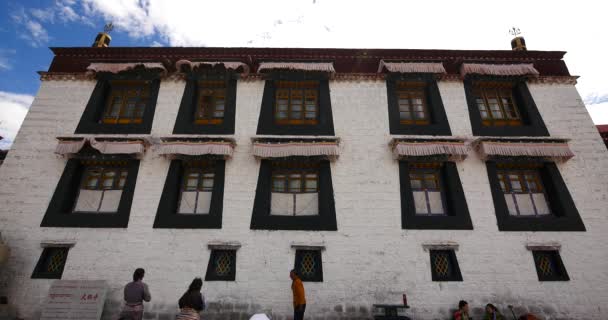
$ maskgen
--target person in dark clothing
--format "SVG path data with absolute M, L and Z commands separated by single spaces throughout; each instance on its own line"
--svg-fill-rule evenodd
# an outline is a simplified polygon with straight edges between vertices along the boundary
M 120 318 L 121 319 L 141 320 L 143 316 L 143 301 L 149 302 L 151 299 L 150 293 L 147 285 L 142 281 L 145 273 L 144 268 L 137 268 L 133 275 L 133 281 L 127 284 L 124 289 L 124 296 L 125 304 L 122 312 Z
M 205 309 L 205 302 L 204 297 L 201 292 L 203 282 L 202 282 L 201 278 L 195 278 L 190 285 L 188 289 L 182 296 L 179 300 L 178 304 L 180 309 L 180 313 L 175 320 L 200 320 L 200 312 Z

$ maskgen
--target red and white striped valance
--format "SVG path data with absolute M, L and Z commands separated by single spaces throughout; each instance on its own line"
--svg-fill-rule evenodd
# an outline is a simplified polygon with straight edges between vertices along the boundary
M 564 161 L 571 158 L 575 155 L 571 150 L 566 142 L 533 142 L 491 141 L 482 141 L 479 145 L 479 151 L 482 157 L 485 158 L 500 156 L 513 157 L 545 157 Z
M 139 139 L 133 140 L 111 140 L 113 139 L 99 141 L 94 138 L 58 138 L 59 142 L 56 148 L 55 153 L 62 155 L 75 154 L 81 150 L 87 142 L 94 148 L 103 154 L 133 154 L 140 155 L 145 152 L 145 142 Z
M 219 155 L 227 157 L 232 156 L 234 149 L 234 145 L 232 142 L 224 141 L 170 141 L 166 142 L 162 142 L 158 147 L 159 154 L 168 155 L 177 155 L 175 154 L 192 156 L 209 155 Z
M 423 157 L 445 155 L 455 159 L 465 159 L 469 151 L 469 146 L 462 141 L 422 141 L 418 142 L 406 141 L 396 141 L 393 146 L 393 153 L 398 157 Z
M 188 65 L 193 69 L 200 66 L 204 65 L 214 67 L 217 65 L 222 65 L 225 69 L 230 70 L 237 70 L 240 68 L 242 68 L 244 74 L 248 74 L 250 70 L 248 65 L 242 62 L 234 61 L 204 61 L 192 62 L 188 60 L 183 59 L 178 61 L 177 61 L 175 65 L 177 70 L 181 72 L 182 66 Z
M 158 62 L 131 62 L 127 63 L 91 63 L 87 68 L 88 71 L 95 72 L 107 72 L 115 74 L 124 71 L 130 70 L 138 66 L 142 66 L 147 69 L 158 69 L 165 73 L 166 73 L 166 70 L 162 63 Z
M 337 157 L 339 154 L 338 142 L 333 141 L 329 142 L 283 142 L 279 143 L 261 142 L 253 142 L 253 152 L 254 156 L 262 158 L 277 158 L 295 156 L 320 156 Z
M 378 70 L 378 73 L 384 72 L 385 70 L 389 72 L 402 73 L 424 73 L 445 74 L 446 71 L 442 63 L 434 63 L 412 62 L 387 62 L 381 59 Z
M 491 75 L 494 76 L 538 76 L 539 72 L 534 68 L 533 64 L 489 64 L 467 63 L 463 63 L 460 70 L 463 77 L 469 74 Z
M 261 73 L 265 71 L 278 70 L 285 70 L 308 71 L 325 72 L 332 73 L 336 73 L 332 62 L 261 62 L 257 73 Z

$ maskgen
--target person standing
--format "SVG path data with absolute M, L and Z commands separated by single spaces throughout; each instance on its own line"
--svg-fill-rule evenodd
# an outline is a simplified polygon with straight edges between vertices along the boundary
M 486 305 L 485 311 L 484 320 L 502 320 L 504 319 L 500 312 L 498 310 L 494 305 L 489 303 L 489 304 Z
M 137 268 L 133 275 L 133 281 L 127 284 L 124 289 L 124 296 L 125 304 L 120 319 L 131 320 L 142 320 L 143 316 L 143 301 L 149 302 L 151 301 L 151 297 L 148 286 L 142 281 L 144 277 L 145 271 L 143 268 Z
M 459 303 L 458 309 L 454 314 L 454 320 L 470 320 L 473 319 L 469 317 L 469 309 L 468 304 L 466 301 L 462 300 Z
M 306 307 L 306 301 L 304 287 L 302 281 L 299 277 L 295 269 L 290 271 L 290 277 L 292 280 L 292 286 L 291 286 L 293 294 L 294 318 L 294 320 L 304 320 L 304 314 Z
M 176 320 L 200 320 L 200 312 L 206 308 L 204 297 L 201 292 L 203 282 L 201 278 L 195 278 L 190 285 L 188 289 L 182 296 L 179 300 L 178 304 L 180 309 L 180 314 L 176 318 Z

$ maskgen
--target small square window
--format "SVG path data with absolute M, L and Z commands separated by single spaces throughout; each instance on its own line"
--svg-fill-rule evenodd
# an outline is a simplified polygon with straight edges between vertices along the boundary
M 432 277 L 432 281 L 462 281 L 462 278 L 458 264 L 454 250 L 430 250 L 430 257 Z
M 533 256 L 538 277 L 539 281 L 568 281 L 570 280 L 562 261 L 558 251 L 554 250 L 533 250 Z
M 46 247 L 44 249 L 31 277 L 31 278 L 52 279 L 61 279 L 67 258 L 69 248 L 65 247 Z
M 302 281 L 317 282 L 322 282 L 323 280 L 321 250 L 296 250 L 295 262 L 295 266 L 294 268 L 298 273 Z
M 212 250 L 205 278 L 206 281 L 235 281 L 236 269 L 236 250 Z

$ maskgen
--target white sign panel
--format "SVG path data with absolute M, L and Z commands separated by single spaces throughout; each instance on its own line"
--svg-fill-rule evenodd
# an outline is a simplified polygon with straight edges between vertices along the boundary
M 106 296 L 107 285 L 105 280 L 57 280 L 51 285 L 45 305 L 43 305 L 40 320 L 56 320 L 60 319 L 65 320 L 99 320 L 101 316 Z

